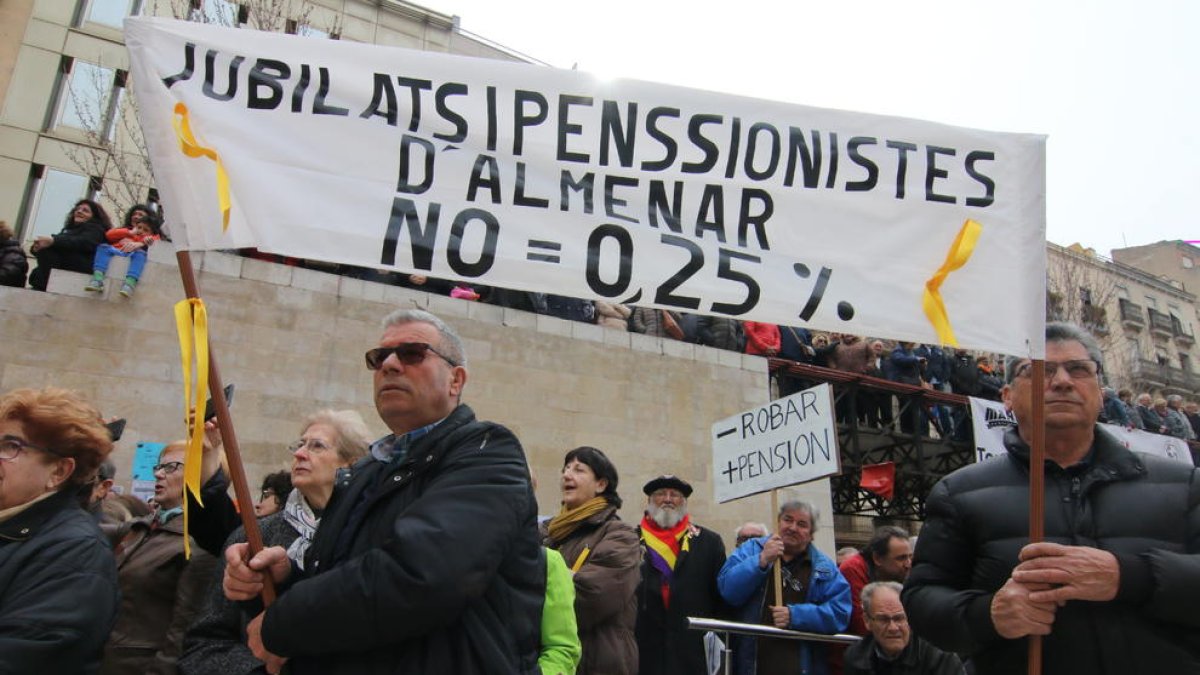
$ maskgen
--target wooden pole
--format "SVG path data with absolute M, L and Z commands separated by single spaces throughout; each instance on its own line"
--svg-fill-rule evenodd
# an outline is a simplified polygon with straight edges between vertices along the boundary
M 1033 360 L 1031 371 L 1032 394 L 1031 399 L 1033 424 L 1029 468 L 1030 501 L 1029 542 L 1035 543 L 1044 540 L 1044 510 L 1045 418 L 1044 404 L 1045 384 L 1045 360 Z M 1028 643 L 1028 675 L 1042 675 L 1042 637 L 1037 635 L 1030 635 Z
M 209 385 L 223 444 L 228 462 L 230 477 L 249 548 L 251 557 L 263 549 L 262 535 L 254 512 L 253 504 L 239 448 L 215 355 L 210 342 L 209 347 Z M 185 293 L 189 299 L 200 299 L 199 291 L 189 251 L 181 250 L 176 253 Z M 267 574 L 262 594 L 263 604 L 268 607 L 275 599 L 275 589 L 272 581 Z M 198 411 L 197 416 L 202 415 L 203 411 Z M 202 425 L 205 420 L 198 420 Z
M 773 575 L 775 590 L 775 601 L 774 606 L 783 606 L 781 572 L 781 559 L 777 558 L 773 565 Z M 771 491 L 771 513 L 776 516 L 776 528 L 778 528 L 778 492 L 776 488 Z

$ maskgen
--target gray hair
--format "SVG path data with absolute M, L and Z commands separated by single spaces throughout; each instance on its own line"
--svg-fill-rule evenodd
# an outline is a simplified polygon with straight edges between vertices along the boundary
M 1074 324 L 1062 322 L 1051 322 L 1046 324 L 1045 333 L 1045 343 L 1058 342 L 1077 342 L 1085 348 L 1089 358 L 1096 362 L 1099 369 L 1103 373 L 1103 355 L 1098 343 L 1093 335 L 1088 331 Z M 1005 376 L 1006 382 L 1011 384 L 1014 378 L 1016 367 L 1023 361 L 1028 360 L 1024 357 L 1010 356 L 1005 360 Z
M 748 527 L 753 527 L 761 530 L 763 534 L 758 536 L 764 536 L 769 535 L 770 529 L 765 524 L 751 521 L 747 521 L 738 527 L 735 531 L 735 541 L 741 534 L 742 530 Z
M 437 345 L 456 365 L 467 366 L 467 356 L 462 339 L 455 330 L 435 315 L 427 311 L 416 309 L 398 309 L 387 315 L 382 322 L 382 326 L 385 330 L 390 326 L 414 323 L 425 323 L 431 325 L 438 331 L 441 344 Z
M 871 604 L 874 593 L 880 588 L 887 588 L 895 592 L 899 596 L 903 589 L 903 585 L 894 581 L 880 581 L 867 584 L 862 590 L 860 594 L 861 605 L 864 615 L 869 615 L 871 611 Z
M 817 531 L 820 512 L 815 506 L 809 502 L 800 500 L 792 500 L 782 504 L 777 515 L 777 522 L 786 512 L 793 511 L 802 511 L 808 514 L 810 518 L 810 529 L 814 535 Z
M 100 465 L 98 469 L 97 478 L 98 481 L 110 480 L 115 478 L 116 472 L 116 466 L 111 460 L 105 460 Z
M 1176 403 L 1182 403 L 1183 399 L 1181 395 L 1173 394 L 1167 396 L 1167 400 L 1169 404 Z
M 351 464 L 366 455 L 370 441 L 370 433 L 362 416 L 354 410 L 343 410 L 321 409 L 306 416 L 303 420 L 302 433 L 315 424 L 324 424 L 330 426 L 337 434 L 337 452 L 341 460 L 347 464 Z

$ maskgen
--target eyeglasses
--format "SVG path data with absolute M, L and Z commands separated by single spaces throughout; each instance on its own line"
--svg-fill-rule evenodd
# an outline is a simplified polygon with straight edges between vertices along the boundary
M 184 462 L 173 461 L 175 462 L 168 462 L 155 465 L 152 470 L 155 474 L 161 471 L 164 475 L 169 475 L 174 473 L 179 470 L 184 466 Z
M 58 455 L 54 451 L 30 444 L 23 439 L 15 436 L 5 435 L 0 440 L 0 461 L 12 461 L 23 449 L 31 449 Z
M 313 453 L 322 453 L 330 450 L 333 448 L 319 439 L 313 438 L 311 439 L 301 439 L 291 443 L 288 447 L 289 452 L 293 453 L 306 448 Z
M 452 366 L 458 366 L 458 363 L 440 352 L 430 344 L 421 342 L 406 342 L 390 347 L 382 347 L 369 350 L 365 354 L 365 358 L 368 369 L 373 370 L 379 370 L 389 356 L 395 355 L 403 366 L 413 366 L 421 364 L 427 356 L 428 351 L 440 357 Z
M 270 498 L 276 498 L 276 492 L 272 489 L 268 488 L 263 490 L 260 495 L 260 501 L 265 501 Z
M 900 613 L 902 614 L 886 615 L 880 614 L 870 615 L 870 618 L 874 621 L 882 625 L 886 626 L 893 623 L 898 626 L 902 626 L 908 624 L 906 614 Z
M 1045 361 L 1045 380 L 1052 380 L 1060 368 L 1064 369 L 1071 379 L 1082 380 L 1096 377 L 1099 372 L 1099 365 L 1096 361 L 1089 359 L 1063 361 L 1062 363 Z M 1026 362 L 1016 367 L 1013 378 L 1030 378 L 1032 373 L 1032 362 Z

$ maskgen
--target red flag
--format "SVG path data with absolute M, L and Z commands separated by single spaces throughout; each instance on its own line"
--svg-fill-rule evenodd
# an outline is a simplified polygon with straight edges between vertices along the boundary
M 879 464 L 862 466 L 860 487 L 889 500 L 893 499 L 895 484 L 895 462 L 886 462 Z

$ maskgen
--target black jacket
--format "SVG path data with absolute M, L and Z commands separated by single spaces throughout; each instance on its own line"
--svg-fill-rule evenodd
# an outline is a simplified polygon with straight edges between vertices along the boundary
M 941 651 L 915 635 L 912 636 L 908 645 L 896 660 L 889 662 L 874 657 L 875 641 L 873 635 L 868 634 L 864 639 L 852 645 L 846 650 L 843 671 L 843 675 L 964 675 L 964 667 L 958 656 L 953 653 Z
M 94 220 L 82 223 L 70 222 L 59 233 L 52 235 L 54 242 L 52 247 L 56 253 L 63 269 L 82 269 L 91 270 L 97 248 L 106 242 L 107 229 L 103 223 Z
M 292 675 L 343 673 L 536 673 L 545 575 L 537 537 L 536 506 L 524 453 L 516 437 L 502 426 L 476 420 L 470 408 L 462 404 L 431 432 L 415 441 L 401 462 L 385 463 L 369 457 L 355 465 L 348 481 L 337 485 L 307 557 L 304 576 L 286 589 L 266 613 L 262 634 L 266 649 L 288 658 Z
M 1045 540 L 1066 545 L 1090 546 L 1114 553 L 1121 568 L 1118 596 L 1110 602 L 1069 601 L 1057 610 L 1052 633 L 1044 639 L 1044 673 L 1060 675 L 1200 673 L 1200 527 L 1200 472 L 1185 463 L 1129 452 L 1097 425 L 1091 461 L 1065 470 L 1048 461 L 1045 470 Z M 1028 537 L 1028 450 L 1013 429 L 1004 438 L 1009 453 L 956 471 L 938 482 L 927 501 L 927 516 L 902 598 L 914 632 L 942 649 L 970 656 L 978 675 L 1025 672 L 1027 640 L 1006 640 L 996 633 L 989 614 L 992 596 L 1007 580 Z
M 246 615 L 237 604 L 226 599 L 221 586 L 225 565 L 223 553 L 218 558 L 217 569 L 200 615 L 185 635 L 182 648 L 183 652 L 177 663 L 180 674 L 189 675 L 266 675 L 265 665 L 252 654 L 247 646 L 245 628 L 252 616 Z M 260 519 L 259 523 L 264 547 L 281 546 L 287 549 L 300 534 L 285 519 L 281 511 Z M 239 527 L 229 536 L 228 544 L 246 541 L 245 530 Z
M 727 619 L 730 611 L 720 594 L 717 584 L 717 577 L 726 559 L 724 543 L 718 533 L 694 525 L 688 536 L 689 551 L 678 556 L 669 592 L 670 608 L 664 608 L 661 590 L 662 576 L 645 554 L 642 562 L 636 630 L 640 675 L 685 675 L 707 673 L 702 631 L 689 630 L 687 617 Z
M 0 673 L 97 673 L 105 643 L 114 624 L 118 605 L 117 571 L 113 553 L 92 517 L 81 508 L 69 489 L 38 502 L 0 525 Z
M 28 261 L 24 251 L 17 240 L 11 239 L 0 242 L 0 286 L 7 286 L 20 288 L 25 286 L 26 278 L 28 271 Z

